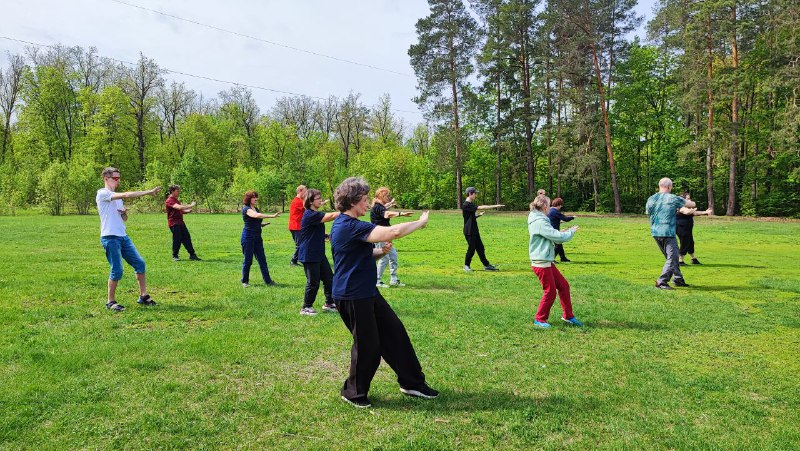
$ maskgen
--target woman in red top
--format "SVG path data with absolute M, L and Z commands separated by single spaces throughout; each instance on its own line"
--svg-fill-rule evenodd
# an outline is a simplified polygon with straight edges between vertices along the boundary
M 305 210 L 304 205 L 307 189 L 305 185 L 299 185 L 296 189 L 296 196 L 290 204 L 289 213 L 289 218 L 288 227 L 295 245 L 295 249 L 289 265 L 298 266 L 298 258 L 299 242 L 301 227 L 301 221 Z

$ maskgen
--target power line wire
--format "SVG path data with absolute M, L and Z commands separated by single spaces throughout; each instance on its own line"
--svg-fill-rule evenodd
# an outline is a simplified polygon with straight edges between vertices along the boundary
M 241 37 L 284 48 L 317 56 L 337 61 L 369 68 L 412 78 L 411 74 L 406 73 L 380 67 L 369 64 L 337 57 L 269 40 L 227 29 L 171 14 L 130 3 L 120 0 L 109 0 L 113 2 L 175 19 Z
M 326 98 L 276 89 L 255 85 L 219 79 L 217 78 L 193 74 L 161 67 L 164 72 L 186 76 L 194 78 L 228 84 L 260 90 L 289 95 L 297 97 L 305 97 L 318 100 L 327 100 Z M 0 39 L 8 40 L 40 47 L 55 48 L 58 46 L 32 42 L 26 40 L 18 39 L 0 35 Z M 105 57 L 112 61 L 132 66 L 137 65 L 135 63 L 111 57 Z M 417 111 L 403 110 L 391 108 L 392 111 L 414 114 L 422 114 Z

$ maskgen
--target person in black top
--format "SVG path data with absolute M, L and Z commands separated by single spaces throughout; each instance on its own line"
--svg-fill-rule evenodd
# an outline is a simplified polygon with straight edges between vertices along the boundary
M 462 206 L 462 213 L 464 221 L 463 233 L 468 244 L 468 249 L 465 258 L 464 270 L 471 273 L 471 261 L 476 251 L 486 271 L 498 271 L 499 269 L 495 266 L 490 264 L 485 255 L 485 249 L 481 239 L 477 222 L 477 218 L 483 214 L 476 214 L 477 210 L 482 210 L 502 207 L 505 206 L 501 204 L 491 205 L 483 205 L 479 206 L 474 202 L 478 191 L 473 187 L 468 187 L 466 190 L 467 197 Z
M 381 187 L 376 190 L 372 208 L 370 212 L 371 223 L 380 226 L 389 227 L 391 218 L 402 216 L 410 216 L 413 212 L 405 212 L 389 211 L 386 209 L 394 207 L 395 202 L 391 195 L 390 190 L 386 187 Z M 398 264 L 398 256 L 396 247 L 392 246 L 388 254 L 387 254 L 377 262 L 377 281 L 376 286 L 380 288 L 387 288 L 390 286 L 402 287 L 406 285 L 399 281 L 397 274 Z M 390 285 L 387 285 L 382 282 L 382 276 L 388 263 L 390 270 Z M 375 243 L 375 247 L 380 249 L 385 246 L 385 242 Z
M 342 387 L 341 394 L 343 400 L 357 407 L 365 408 L 371 406 L 368 396 L 371 383 L 382 359 L 395 371 L 402 394 L 427 399 L 437 398 L 438 392 L 429 386 L 406 329 L 401 321 L 374 284 L 376 271 L 375 261 L 389 252 L 391 243 L 377 250 L 372 244 L 397 240 L 425 226 L 428 221 L 428 212 L 423 212 L 418 220 L 386 227 L 359 220 L 369 209 L 369 186 L 364 179 L 352 177 L 343 181 L 335 190 L 336 209 L 343 213 L 334 220 L 331 229 L 331 245 L 335 269 L 333 281 L 333 295 L 342 320 L 352 335 L 353 341 L 351 350 L 349 375 Z
M 560 225 L 561 221 L 567 222 L 572 221 L 574 217 L 565 215 L 560 211 L 563 206 L 563 198 L 557 197 L 552 201 L 550 209 L 547 216 L 550 220 L 552 227 L 556 230 L 560 230 Z M 557 243 L 554 248 L 555 254 L 560 257 L 560 262 L 570 262 L 570 261 L 565 254 L 562 243 Z
M 312 316 L 317 314 L 313 307 L 321 281 L 324 287 L 324 293 L 326 301 L 323 307 L 324 312 L 337 312 L 336 306 L 332 296 L 332 284 L 333 272 L 325 253 L 325 223 L 333 220 L 339 216 L 339 212 L 326 213 L 318 211 L 323 202 L 320 191 L 315 189 L 308 189 L 305 194 L 304 205 L 305 209 L 302 216 L 297 240 L 298 250 L 298 260 L 303 264 L 307 279 L 303 304 L 300 314 Z
M 680 242 L 679 253 L 679 265 L 686 265 L 684 259 L 686 254 L 690 254 L 691 258 L 692 264 L 697 265 L 701 264 L 695 255 L 693 232 L 693 217 L 700 215 L 710 215 L 714 213 L 710 208 L 704 211 L 699 211 L 695 208 L 687 208 L 685 207 L 678 210 L 676 217 L 676 233 Z M 689 192 L 685 192 L 680 196 L 688 200 L 692 200 Z
M 244 256 L 244 260 L 242 268 L 242 277 L 241 281 L 244 287 L 249 287 L 249 273 L 254 255 L 258 262 L 261 271 L 262 277 L 266 285 L 276 285 L 270 276 L 266 260 L 261 233 L 261 229 L 268 224 L 262 224 L 262 220 L 266 218 L 274 218 L 278 216 L 280 212 L 270 215 L 260 213 L 256 206 L 258 198 L 258 193 L 254 191 L 249 191 L 244 194 L 243 203 L 242 214 L 244 225 L 241 237 L 241 245 Z

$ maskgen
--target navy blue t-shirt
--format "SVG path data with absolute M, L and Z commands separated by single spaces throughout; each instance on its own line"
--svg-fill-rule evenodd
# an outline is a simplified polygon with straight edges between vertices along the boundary
M 378 293 L 375 285 L 376 263 L 372 255 L 374 246 L 366 240 L 376 225 L 342 214 L 335 219 L 331 228 L 331 246 L 334 260 L 333 295 L 334 300 L 353 300 L 377 297 Z
M 253 218 L 247 215 L 247 210 L 252 209 L 258 213 L 258 209 L 250 206 L 245 205 L 242 209 L 242 213 L 244 224 L 242 236 L 260 236 L 262 227 L 261 226 L 263 219 L 259 218 Z
M 325 226 L 322 220 L 325 215 L 325 213 L 309 209 L 305 210 L 301 219 L 301 223 L 300 236 L 298 242 L 298 261 L 305 263 L 314 263 L 322 261 L 325 257 Z

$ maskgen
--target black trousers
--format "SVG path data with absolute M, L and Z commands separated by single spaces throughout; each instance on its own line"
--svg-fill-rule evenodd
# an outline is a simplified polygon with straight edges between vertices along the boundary
M 684 257 L 687 254 L 694 254 L 695 252 L 693 234 L 693 225 L 683 226 L 676 226 L 676 233 L 680 243 L 679 254 Z
M 468 248 L 465 259 L 465 265 L 470 267 L 473 256 L 477 251 L 479 258 L 485 267 L 491 265 L 485 255 L 485 249 L 479 234 L 473 234 L 471 235 L 465 235 L 465 238 L 468 244 Z
M 351 399 L 367 396 L 371 382 L 378 368 L 382 357 L 396 374 L 398 382 L 402 388 L 415 389 L 425 385 L 425 377 L 408 335 L 402 323 L 385 299 L 379 293 L 376 297 L 356 300 L 337 300 L 337 304 L 342 320 L 353 336 L 349 376 L 345 382 L 341 392 L 342 396 Z
M 312 307 L 317 295 L 321 281 L 324 288 L 324 293 L 327 305 L 333 303 L 331 291 L 332 289 L 332 281 L 333 273 L 327 258 L 323 258 L 322 262 L 303 262 L 304 269 L 307 279 L 307 283 L 305 289 L 303 307 Z
M 563 244 L 559 243 L 555 244 L 554 251 L 555 251 L 555 255 L 561 257 L 559 258 L 563 261 L 567 258 L 564 251 Z
M 293 255 L 291 259 L 291 263 L 293 264 L 297 264 L 298 262 L 299 245 L 300 231 L 298 230 L 290 230 L 291 235 L 293 240 L 295 244 L 295 247 Z
M 170 227 L 172 234 L 172 251 L 173 257 L 178 257 L 179 251 L 182 244 L 185 248 L 190 256 L 195 256 L 195 252 L 188 229 L 185 224 L 177 224 Z

